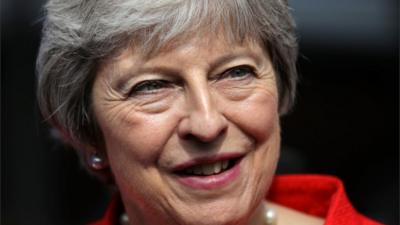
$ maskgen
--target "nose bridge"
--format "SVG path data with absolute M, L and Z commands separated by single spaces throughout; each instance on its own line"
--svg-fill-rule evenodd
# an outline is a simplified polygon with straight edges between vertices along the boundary
M 209 90 L 208 85 L 203 82 L 202 83 L 198 82 L 197 83 L 196 87 L 192 88 L 191 91 L 190 96 L 188 99 L 190 103 L 190 110 L 191 116 L 196 116 L 196 118 L 200 118 L 203 117 L 202 119 L 208 120 L 213 119 L 217 110 L 215 104 L 215 100 L 212 95 L 211 91 Z
M 207 80 L 203 81 L 198 78 L 188 89 L 188 95 L 186 99 L 187 109 L 187 116 L 183 122 L 181 132 L 182 136 L 192 136 L 202 141 L 206 142 L 211 141 L 216 138 L 225 130 L 227 126 L 227 122 L 222 113 L 219 109 L 217 103 L 217 97 L 210 88 Z

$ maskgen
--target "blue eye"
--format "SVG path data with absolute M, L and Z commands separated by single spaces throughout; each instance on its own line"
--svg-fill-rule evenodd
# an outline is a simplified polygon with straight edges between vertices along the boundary
M 143 81 L 135 85 L 132 89 L 129 94 L 129 96 L 131 96 L 139 94 L 149 94 L 157 92 L 161 89 L 170 87 L 170 86 L 168 81 L 160 80 L 145 80 L 147 81 Z
M 253 68 L 252 68 L 248 66 L 238 66 L 240 67 L 235 67 L 224 72 L 221 76 L 222 80 L 224 78 L 229 78 L 238 79 L 243 78 L 250 75 L 250 76 L 254 76 L 255 74 Z

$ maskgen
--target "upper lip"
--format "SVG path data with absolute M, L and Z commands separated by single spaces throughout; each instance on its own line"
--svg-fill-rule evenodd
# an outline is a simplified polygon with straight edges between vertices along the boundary
M 172 172 L 176 172 L 184 170 L 190 167 L 191 167 L 203 164 L 209 164 L 214 163 L 220 161 L 233 159 L 242 157 L 245 153 L 225 153 L 221 154 L 194 158 L 184 162 L 177 165 L 172 168 Z

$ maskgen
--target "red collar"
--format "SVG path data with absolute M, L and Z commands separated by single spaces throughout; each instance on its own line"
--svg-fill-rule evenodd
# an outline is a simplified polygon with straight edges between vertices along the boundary
M 351 204 L 346 195 L 343 184 L 338 178 L 330 176 L 314 175 L 285 175 L 283 176 L 276 176 L 268 194 L 267 199 L 274 202 L 302 212 L 320 217 L 325 218 L 325 225 L 379 225 L 381 224 L 367 218 L 356 211 Z
M 382 224 L 369 219 L 357 212 L 352 206 L 347 197 L 342 183 L 339 179 L 330 176 L 314 175 L 281 175 L 275 177 L 267 197 L 268 200 L 302 212 L 320 217 L 325 218 L 325 225 L 382 225 Z M 117 197 L 110 204 L 106 212 L 104 217 L 100 220 L 89 225 L 116 225 L 117 217 L 117 207 L 121 204 Z

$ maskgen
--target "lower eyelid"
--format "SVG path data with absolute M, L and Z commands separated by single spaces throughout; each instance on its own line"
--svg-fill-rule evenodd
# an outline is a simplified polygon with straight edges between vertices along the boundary
M 151 85 L 158 85 L 161 87 L 159 88 L 155 88 L 154 90 L 161 89 L 168 86 L 168 83 L 163 81 L 153 80 L 155 81 L 149 80 L 150 81 L 146 81 L 140 82 L 132 86 L 132 89 L 131 87 L 130 92 L 147 92 L 146 90 L 144 91 L 137 90 L 140 89 L 152 88 Z M 152 91 L 153 90 L 148 90 L 148 91 Z
M 252 78 L 257 77 L 257 74 L 256 73 L 252 71 L 249 71 L 244 74 L 240 76 L 236 76 L 230 78 L 233 80 L 239 80 Z
M 223 73 L 222 74 L 222 75 L 232 73 L 236 70 L 242 70 L 243 73 L 246 73 L 242 76 L 249 74 L 254 75 L 256 74 L 256 69 L 251 66 L 245 65 L 241 66 L 239 66 L 229 69 Z
M 127 97 L 147 97 L 145 96 L 152 97 L 152 96 L 157 97 L 154 95 L 160 95 L 167 94 L 168 91 L 170 91 L 175 88 L 175 85 L 171 84 L 167 84 L 165 87 L 152 90 L 144 91 L 138 91 L 136 92 L 132 91 L 127 94 Z
M 128 97 L 142 96 L 151 95 L 158 94 L 158 93 L 163 91 L 160 89 L 154 89 L 156 90 L 140 91 L 135 91 L 137 92 L 133 91 L 128 93 Z

